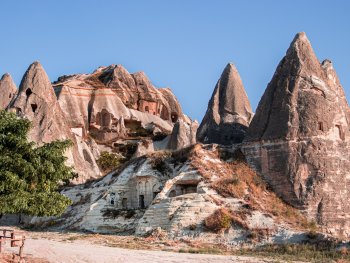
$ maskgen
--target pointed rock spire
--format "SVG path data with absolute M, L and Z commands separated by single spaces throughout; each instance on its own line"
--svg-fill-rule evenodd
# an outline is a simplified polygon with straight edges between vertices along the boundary
M 10 110 L 15 112 L 20 116 L 28 118 L 32 123 L 32 128 L 29 134 L 29 138 L 33 141 L 39 144 L 51 142 L 55 140 L 64 140 L 69 139 L 74 143 L 74 147 L 70 148 L 66 153 L 68 158 L 67 165 L 74 165 L 76 171 L 81 175 L 76 182 L 82 182 L 90 177 L 96 177 L 99 172 L 98 168 L 93 158 L 88 156 L 92 156 L 88 146 L 81 139 L 77 140 L 71 129 L 57 100 L 54 90 L 44 69 L 39 62 L 34 62 L 27 70 L 21 82 L 18 94 L 15 100 L 11 103 Z
M 21 115 L 26 117 L 33 122 L 33 128 L 30 133 L 30 136 L 33 141 L 40 143 L 46 143 L 56 139 L 67 139 L 71 137 L 70 131 L 58 102 L 56 96 L 46 73 L 42 66 L 39 62 L 34 62 L 28 68 L 21 82 L 18 95 L 11 105 L 11 109 Z
M 285 56 L 281 61 L 258 106 L 257 110 L 246 135 L 242 149 L 248 161 L 268 182 L 274 191 L 288 203 L 305 210 L 310 220 L 315 221 L 333 234 L 350 235 L 350 223 L 347 219 L 350 215 L 350 206 L 343 200 L 348 200 L 350 196 L 348 189 L 350 174 L 349 170 L 350 164 L 350 136 L 349 125 L 350 120 L 349 107 L 342 88 L 330 61 L 327 60 L 320 64 L 304 32 L 295 36 Z
M 209 102 L 207 111 L 198 130 L 197 135 L 198 141 L 205 143 L 217 143 L 225 145 L 241 142 L 243 140 L 245 132 L 253 115 L 249 100 L 246 93 L 240 76 L 235 66 L 230 62 L 225 68 L 221 76 L 216 85 L 215 89 Z
M 8 106 L 15 96 L 16 92 L 17 94 L 17 89 L 15 83 L 14 83 L 10 74 L 6 73 L 7 74 L 4 74 L 0 80 L 0 110 L 3 109 L 4 109 Z

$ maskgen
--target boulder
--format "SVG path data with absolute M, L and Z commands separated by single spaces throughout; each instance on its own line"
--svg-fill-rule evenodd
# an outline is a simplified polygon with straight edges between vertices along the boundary
M 192 145 L 196 143 L 196 135 L 198 127 L 198 122 L 196 121 L 189 123 L 187 123 L 181 120 L 178 120 L 174 126 L 172 133 L 169 140 L 167 148 L 173 150 L 177 150 Z
M 206 113 L 198 129 L 197 136 L 197 140 L 203 143 L 216 143 L 224 145 L 228 145 L 242 142 L 246 131 L 252 118 L 253 114 L 250 104 L 241 79 L 235 66 L 230 62 L 226 67 L 217 83 L 214 91 L 208 105 Z
M 6 108 L 10 103 L 15 96 L 17 92 L 17 90 L 16 86 L 11 77 L 10 74 L 6 73 L 7 74 L 4 74 L 0 80 L 0 110 L 2 109 L 6 109 Z
M 274 191 L 288 203 L 305 211 L 309 218 L 322 226 L 324 230 L 332 234 L 350 236 L 350 206 L 348 201 L 350 194 L 348 190 L 350 186 L 349 125 L 350 113 L 343 89 L 330 61 L 319 62 L 305 33 L 298 33 L 292 42 L 285 56 L 279 64 L 273 77 L 260 101 L 255 115 L 250 125 L 242 148 L 249 162 L 268 182 Z

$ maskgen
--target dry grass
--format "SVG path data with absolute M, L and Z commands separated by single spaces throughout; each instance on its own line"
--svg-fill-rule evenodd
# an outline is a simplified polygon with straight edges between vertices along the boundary
M 277 220 L 281 220 L 301 229 L 310 229 L 310 225 L 300 211 L 284 202 L 272 191 L 268 189 L 267 185 L 264 181 L 255 171 L 250 168 L 244 159 L 242 154 L 233 153 L 237 156 L 235 160 L 228 163 L 220 159 L 223 153 L 216 149 L 208 150 L 203 149 L 201 145 L 197 144 L 192 150 L 190 155 L 191 165 L 204 177 L 206 181 L 210 183 L 211 187 L 224 197 L 231 197 L 243 199 L 246 203 L 249 209 L 254 210 L 259 210 L 267 214 L 275 216 Z
M 214 232 L 219 233 L 217 232 L 222 232 L 227 229 L 231 227 L 232 217 L 231 213 L 226 209 L 225 208 L 221 208 L 217 210 L 213 213 L 213 214 L 206 218 L 204 222 L 207 229 Z

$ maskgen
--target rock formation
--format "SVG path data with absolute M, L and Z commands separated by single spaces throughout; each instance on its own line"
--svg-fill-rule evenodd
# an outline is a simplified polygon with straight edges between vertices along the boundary
M 192 145 L 196 143 L 196 135 L 198 127 L 198 122 L 196 121 L 192 122 L 189 124 L 181 120 L 178 120 L 174 126 L 172 133 L 169 140 L 167 148 L 173 150 L 177 150 Z
M 33 127 L 29 134 L 29 138 L 33 141 L 39 144 L 46 143 L 56 140 L 64 140 L 69 139 L 74 143 L 74 147 L 67 153 L 69 165 L 74 165 L 76 171 L 82 175 L 78 181 L 81 182 L 92 177 L 98 177 L 99 171 L 93 156 L 88 147 L 82 139 L 74 136 L 60 107 L 48 77 L 42 66 L 39 62 L 34 62 L 27 70 L 21 82 L 17 96 L 10 106 L 10 111 L 16 112 L 20 116 L 28 118 L 32 123 Z
M 216 143 L 224 145 L 228 145 L 241 142 L 243 140 L 245 133 L 253 115 L 249 101 L 239 74 L 235 66 L 231 63 L 228 63 L 216 85 L 215 89 L 209 102 L 207 111 L 198 129 L 197 136 L 197 140 L 203 143 Z
M 11 74 L 5 74 L 3 75 L 0 81 L 0 110 L 3 109 L 5 109 L 10 103 L 15 96 L 17 91 L 16 85 L 14 83 L 10 75 Z
M 60 77 L 54 84 L 54 88 L 60 104 L 71 126 L 84 134 L 90 133 L 95 139 L 102 143 L 108 142 L 123 137 L 134 136 L 142 132 L 171 134 L 174 123 L 179 119 L 186 119 L 177 100 L 170 89 L 156 89 L 144 73 L 140 72 L 131 75 L 127 70 L 120 65 L 112 65 L 108 67 L 100 67 L 91 74 L 82 74 Z
M 319 62 L 305 33 L 298 33 L 292 42 L 285 56 L 281 61 L 259 104 L 246 136 L 243 148 L 248 160 L 266 179 L 277 194 L 290 204 L 305 210 L 310 219 L 315 221 L 321 225 L 323 229 L 333 234 L 350 235 L 350 206 L 348 201 L 350 197 L 350 170 L 349 141 L 350 137 L 349 128 L 350 113 L 343 89 L 330 61 Z

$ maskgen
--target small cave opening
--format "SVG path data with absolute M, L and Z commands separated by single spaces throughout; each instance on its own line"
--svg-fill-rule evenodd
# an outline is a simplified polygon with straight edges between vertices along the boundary
M 171 121 L 174 123 L 176 123 L 178 119 L 178 114 L 176 112 L 172 112 L 171 115 Z
M 324 129 L 323 122 L 318 122 L 318 130 L 323 131 L 324 131 Z
M 145 106 L 145 112 L 149 112 L 149 106 Z
M 142 210 L 143 209 L 145 208 L 145 204 L 144 195 L 139 195 L 139 206 Z
M 9 95 L 9 98 L 13 97 L 12 96 L 11 92 Z
M 26 94 L 27 98 L 33 93 L 31 89 L 29 87 L 26 91 Z
M 31 104 L 32 112 L 35 113 L 38 107 L 37 104 Z

